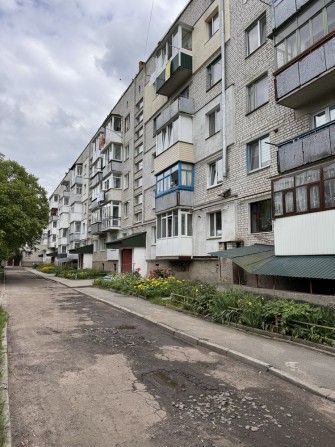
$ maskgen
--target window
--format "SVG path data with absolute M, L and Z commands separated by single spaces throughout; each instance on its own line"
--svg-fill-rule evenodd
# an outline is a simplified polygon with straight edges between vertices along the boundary
M 81 222 L 74 222 L 74 232 L 79 233 L 80 233 L 81 227 Z
M 215 85 L 219 80 L 221 80 L 222 73 L 221 72 L 221 56 L 218 58 L 212 63 L 207 67 L 207 88 L 209 89 Z
M 119 132 L 121 131 L 121 117 L 114 117 L 114 131 Z
M 174 210 L 158 215 L 156 223 L 157 233 L 157 239 L 163 239 L 167 238 L 178 237 L 178 235 L 185 236 L 192 236 L 192 215 L 189 210 Z
M 125 119 L 125 131 L 128 131 L 130 128 L 130 114 L 128 114 Z
M 107 180 L 103 181 L 103 183 L 102 190 L 106 191 L 110 189 L 110 179 L 108 178 Z
M 136 131 L 135 134 L 135 139 L 136 139 L 140 138 L 143 134 L 143 127 L 142 127 Z
M 220 116 L 221 116 L 220 111 L 220 109 L 216 109 L 208 114 L 208 135 L 211 136 L 213 135 L 221 129 Z
M 86 226 L 84 222 L 82 225 L 82 234 L 85 234 L 86 228 Z
M 63 201 L 64 205 L 65 206 L 69 205 L 69 197 L 64 197 Z
M 266 75 L 248 86 L 247 88 L 248 94 L 248 100 L 247 113 L 251 112 L 267 102 L 268 100 L 268 80 Z
M 121 174 L 114 174 L 112 178 L 112 187 L 116 189 L 120 189 L 121 187 Z
M 77 165 L 76 168 L 76 175 L 81 176 L 82 176 L 82 165 Z
M 121 161 L 122 159 L 122 146 L 123 145 L 114 143 L 112 146 L 112 149 L 109 155 L 109 161 L 114 159 L 115 160 Z
M 99 240 L 100 244 L 100 251 L 106 251 L 106 238 L 102 238 Z
M 76 194 L 81 195 L 82 193 L 82 187 L 77 186 L 76 189 Z
M 55 242 L 56 242 L 56 234 L 53 234 L 52 237 L 52 241 Z
M 141 170 L 142 168 L 143 170 L 143 160 L 141 160 L 135 164 L 135 172 L 137 172 Z
M 250 207 L 251 233 L 267 232 L 272 231 L 272 227 L 271 204 L 271 199 L 261 201 L 252 203 L 251 202 Z
M 123 156 L 124 161 L 128 160 L 129 158 L 129 145 L 126 145 L 124 148 L 124 158 Z
M 131 174 L 127 173 L 124 176 L 124 189 L 128 189 L 129 187 L 129 175 Z
M 136 213 L 135 216 L 135 222 L 141 222 L 142 220 L 142 212 L 138 212 L 140 213 Z
M 135 182 L 135 188 L 137 188 L 142 187 L 143 181 L 143 177 L 140 177 L 136 179 Z
M 143 120 L 143 111 L 138 115 L 136 117 L 136 125 L 141 123 Z
M 276 60 L 278 68 L 287 63 L 292 59 L 319 41 L 325 36 L 335 30 L 335 1 L 328 6 L 324 8 L 319 12 L 304 23 L 293 33 L 276 44 Z
M 335 120 L 335 105 L 331 105 L 318 113 L 314 115 L 313 119 L 314 121 L 314 127 L 318 127 L 323 125 L 331 121 Z
M 129 215 L 129 202 L 125 202 L 123 206 L 123 210 L 124 218 L 127 218 Z
M 134 201 L 135 206 L 138 205 L 142 204 L 143 202 L 143 194 L 139 194 L 135 196 Z
M 269 140 L 267 135 L 265 137 L 248 144 L 247 149 L 247 160 L 248 172 L 250 172 L 269 166 L 271 161 L 270 156 L 270 148 L 269 144 L 267 144 Z
M 136 104 L 136 107 L 137 111 L 141 110 L 143 107 L 143 98 L 139 99 L 141 100 Z
M 175 120 L 167 126 L 161 130 L 160 131 L 156 136 L 156 150 L 157 154 L 159 154 L 166 150 L 174 144 L 178 139 L 178 125 L 179 121 Z
M 54 195 L 54 202 L 58 202 L 58 195 Z
M 61 252 L 62 254 L 66 254 L 67 250 L 66 251 L 67 247 L 65 246 L 61 246 Z
M 222 159 L 216 160 L 218 161 L 213 162 L 208 165 L 208 187 L 215 186 L 222 182 L 223 180 L 223 170 Z
M 170 192 L 176 189 L 194 190 L 194 169 L 193 165 L 185 163 L 179 163 L 160 174 L 156 176 L 156 197 L 163 194 Z
M 222 216 L 221 211 L 216 211 L 218 212 L 210 213 L 209 216 L 209 236 L 212 237 L 220 237 L 222 234 Z
M 246 32 L 247 44 L 247 55 L 249 55 L 266 42 L 266 17 L 265 15 L 258 19 L 256 23 L 251 26 Z
M 62 237 L 67 237 L 67 236 L 68 229 L 67 228 L 63 228 L 62 231 Z
M 135 156 L 136 156 L 142 153 L 143 151 L 143 143 L 141 143 L 141 144 L 135 147 Z
M 57 221 L 53 221 L 53 228 L 57 228 Z
M 275 217 L 282 217 L 294 214 L 307 213 L 315 211 L 320 211 L 335 208 L 335 163 L 301 171 L 294 175 L 289 175 L 272 181 L 273 212 Z
M 219 29 L 219 15 L 217 11 L 208 21 L 209 37 L 210 39 Z

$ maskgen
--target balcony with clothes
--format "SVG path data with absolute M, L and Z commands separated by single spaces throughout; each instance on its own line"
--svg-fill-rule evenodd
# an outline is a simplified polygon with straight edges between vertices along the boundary
M 156 93 L 161 95 L 170 96 L 183 84 L 192 76 L 192 28 L 182 24 L 178 24 L 167 36 L 160 45 L 156 57 L 156 68 L 155 77 Z
M 181 162 L 178 163 L 164 171 L 156 176 L 156 183 L 155 206 L 156 213 L 172 208 L 180 206 L 193 207 L 194 191 L 194 166 L 195 165 Z
M 295 109 L 304 109 L 317 102 L 322 98 L 326 98 L 334 94 L 335 74 L 335 2 L 329 2 L 325 7 L 323 2 L 314 2 L 307 6 L 302 13 L 297 15 L 294 19 L 280 29 L 274 31 L 274 42 L 278 69 L 274 72 L 276 100 L 280 104 Z M 293 5 L 297 2 L 283 2 L 279 4 L 289 3 Z
M 181 259 L 192 258 L 192 213 L 186 209 L 176 209 L 157 215 L 156 228 L 157 228 L 156 243 L 156 258 Z
M 272 182 L 272 193 L 274 228 L 275 254 L 280 256 L 301 255 L 335 255 L 334 225 L 335 221 L 335 161 L 333 157 L 332 160 L 291 172 L 276 178 Z
M 99 150 L 103 153 L 106 149 L 111 143 L 116 143 L 121 144 L 122 140 L 121 127 L 122 119 L 121 115 L 111 115 L 108 120 L 103 133 L 100 134 L 98 142 L 99 146 Z

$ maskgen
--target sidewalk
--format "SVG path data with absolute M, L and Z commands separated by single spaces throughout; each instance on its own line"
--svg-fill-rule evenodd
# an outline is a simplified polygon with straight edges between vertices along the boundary
M 69 280 L 44 274 L 33 269 L 25 268 L 30 272 L 72 288 L 91 297 L 106 303 L 124 311 L 151 322 L 175 335 L 187 341 L 239 360 L 255 367 L 261 371 L 268 372 L 312 392 L 335 402 L 335 354 L 328 353 L 277 339 L 263 336 L 230 327 L 216 324 L 167 308 L 156 305 L 142 299 L 92 287 L 93 280 Z

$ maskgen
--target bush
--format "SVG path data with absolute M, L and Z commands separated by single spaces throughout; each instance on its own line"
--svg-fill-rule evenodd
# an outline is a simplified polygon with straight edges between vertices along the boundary
M 36 266 L 36 269 L 41 272 L 51 274 L 55 273 L 57 271 L 57 267 L 53 264 L 41 264 Z
M 86 269 L 78 270 L 74 268 L 62 268 L 57 271 L 56 276 L 68 279 L 93 279 L 106 275 L 106 272 L 94 269 Z

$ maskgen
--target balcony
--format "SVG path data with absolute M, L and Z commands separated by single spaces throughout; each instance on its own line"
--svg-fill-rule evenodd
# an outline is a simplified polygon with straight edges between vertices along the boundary
M 279 173 L 283 173 L 310 163 L 324 159 L 335 155 L 335 120 L 311 131 L 298 136 L 295 138 L 282 143 L 278 147 L 278 169 Z
M 179 236 L 181 237 L 174 237 L 163 239 L 157 239 L 156 244 L 156 258 L 170 258 L 174 259 L 191 258 L 192 256 L 192 237 L 185 237 Z
M 91 179 L 90 187 L 93 188 L 99 184 L 102 180 L 102 177 L 103 175 L 101 171 L 99 172 L 97 172 Z
M 154 167 L 155 175 L 173 165 L 179 161 L 187 162 L 191 163 L 195 163 L 194 156 L 194 151 L 193 144 L 179 141 L 157 156 L 154 161 Z
M 101 222 L 98 222 L 91 224 L 91 235 L 97 235 L 101 233 Z
M 177 190 L 170 193 L 160 196 L 155 199 L 155 209 L 156 213 L 157 213 L 173 208 L 180 206 L 187 208 L 192 208 L 194 200 L 194 195 L 193 191 L 181 190 Z
M 121 201 L 122 194 L 122 190 L 120 189 L 119 189 L 112 188 L 105 192 L 104 201 L 106 203 L 112 201 Z
M 279 104 L 290 108 L 297 109 L 305 107 L 314 102 L 333 93 L 335 82 L 335 32 L 332 33 L 281 68 L 274 73 L 275 79 L 276 99 Z
M 122 166 L 122 162 L 114 161 L 115 160 L 111 161 L 103 168 L 102 177 L 104 177 L 114 171 L 119 172 L 121 172 Z
M 166 125 L 170 121 L 174 119 L 178 114 L 183 113 L 193 115 L 195 111 L 194 100 L 192 99 L 180 97 L 176 100 L 160 114 L 156 121 L 156 132 L 157 132 Z
M 83 183 L 83 177 L 81 175 L 77 175 L 73 177 L 71 181 L 71 187 L 75 185 L 82 185 Z
M 99 142 L 100 151 L 103 153 L 110 144 L 114 143 L 121 144 L 122 142 L 121 132 L 117 132 L 113 130 L 109 129 L 106 129 L 106 136 L 104 136 L 100 137 Z
M 272 8 L 272 23 L 273 29 L 276 29 L 293 16 L 304 6 L 311 0 L 297 0 L 299 1 L 291 0 L 282 0 L 274 4 Z
M 64 191 L 63 192 L 63 197 L 70 197 L 70 193 L 71 195 L 70 191 L 66 190 Z
M 166 64 L 164 68 L 160 73 L 156 79 L 155 83 L 156 87 L 156 93 L 166 96 L 170 96 L 191 77 L 192 73 L 192 55 L 188 54 L 190 52 L 183 50 L 179 50 L 177 54 L 170 59 Z
M 69 236 L 69 243 L 75 242 L 79 242 L 80 240 L 80 232 L 76 232 L 74 233 L 70 233 Z
M 121 225 L 121 218 L 119 217 L 112 217 L 104 219 L 103 218 L 101 225 L 101 231 L 119 230 Z
M 70 199 L 70 203 L 71 205 L 77 202 L 81 202 L 82 200 L 82 195 L 80 194 L 71 194 Z

